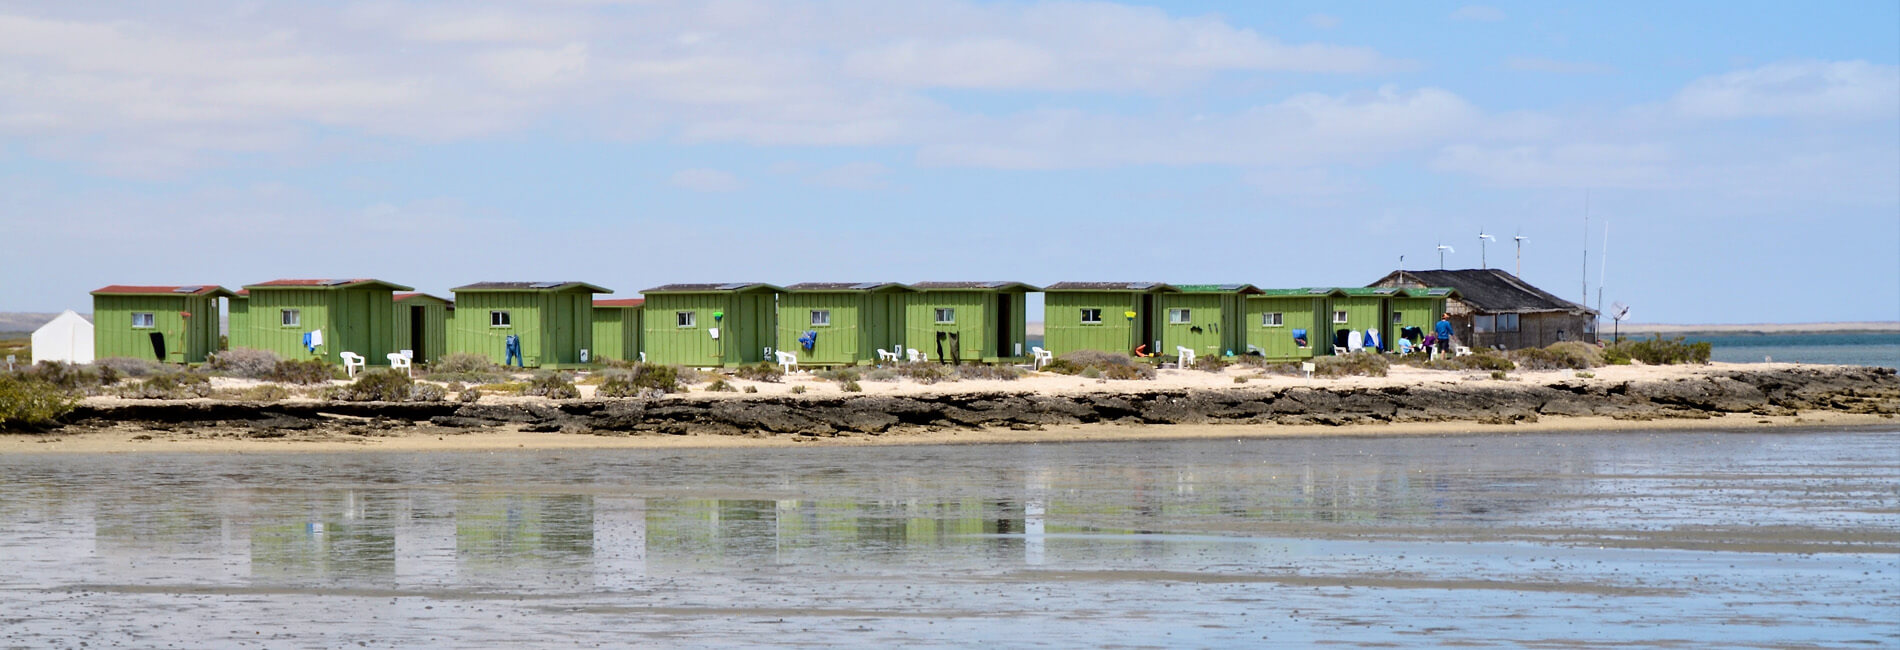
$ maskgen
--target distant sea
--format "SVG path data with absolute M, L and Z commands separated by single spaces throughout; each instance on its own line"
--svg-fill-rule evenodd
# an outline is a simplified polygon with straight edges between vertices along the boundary
M 1753 334 L 1688 335 L 1689 341 L 1707 341 L 1712 343 L 1711 359 L 1718 362 L 1746 363 L 1763 361 L 1878 366 L 1900 369 L 1900 333 L 1886 332 L 1862 333 Z

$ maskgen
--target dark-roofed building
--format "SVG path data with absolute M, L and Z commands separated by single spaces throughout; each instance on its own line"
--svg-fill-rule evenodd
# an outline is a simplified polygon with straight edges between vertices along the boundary
M 449 353 L 480 353 L 498 363 L 511 363 L 508 342 L 512 335 L 518 346 L 519 358 L 511 361 L 522 366 L 550 368 L 584 366 L 592 363 L 594 293 L 613 293 L 610 289 L 579 281 L 553 281 L 549 282 L 481 282 L 454 288 L 456 311 L 449 325 Z
M 1370 286 L 1412 288 L 1450 287 L 1457 295 L 1448 297 L 1446 309 L 1450 314 L 1458 342 L 1471 347 L 1501 347 L 1507 349 L 1542 347 L 1561 341 L 1596 341 L 1597 312 L 1587 307 L 1558 297 L 1500 269 L 1466 269 L 1462 270 L 1394 271 Z
M 370 365 L 388 365 L 387 353 L 395 352 L 393 292 L 414 290 L 410 287 L 374 279 L 357 278 L 353 279 L 279 279 L 245 286 L 248 298 L 239 302 L 245 303 L 246 317 L 233 319 L 234 325 L 241 321 L 245 327 L 230 329 L 229 347 L 267 350 L 287 359 L 321 359 L 332 364 L 342 364 L 342 351 L 362 355 Z
M 670 284 L 645 290 L 644 325 L 640 342 L 649 362 L 700 367 L 736 366 L 771 359 L 776 343 L 776 297 L 785 290 L 765 282 Z
M 908 286 L 893 282 L 808 282 L 786 286 L 778 301 L 777 348 L 795 354 L 800 364 L 825 365 L 843 365 L 878 362 L 878 349 L 896 351 L 901 357 L 905 333 L 904 297 L 914 291 Z
M 1026 293 L 1042 290 L 1037 287 L 1019 282 L 992 281 L 988 282 L 919 282 L 908 285 L 917 292 L 906 296 L 906 348 L 918 350 L 934 360 L 994 363 L 1026 357 Z
M 93 291 L 93 340 L 94 358 L 128 357 L 178 363 L 200 363 L 219 349 L 220 324 L 218 299 L 236 294 L 216 284 L 198 285 L 112 285 Z
M 1159 345 L 1160 313 L 1155 305 L 1157 294 L 1179 291 L 1174 286 L 1158 282 L 1058 282 L 1044 288 L 1044 347 L 1056 354 L 1085 350 L 1128 353 L 1145 344 L 1152 348 Z

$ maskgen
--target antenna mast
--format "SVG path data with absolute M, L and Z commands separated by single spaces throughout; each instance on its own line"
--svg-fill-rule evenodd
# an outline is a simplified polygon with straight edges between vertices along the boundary
M 1600 274 L 1597 301 L 1597 307 L 1600 314 L 1603 307 L 1602 301 L 1603 295 L 1603 289 L 1606 282 L 1607 274 L 1607 244 L 1609 228 L 1609 224 L 1606 220 L 1604 224 L 1604 232 L 1600 264 L 1599 267 Z
M 1580 303 L 1587 306 L 1589 302 L 1589 296 L 1587 278 L 1588 246 L 1589 190 L 1586 188 L 1583 227 L 1583 244 L 1582 267 L 1580 278 L 1582 289 L 1582 298 Z

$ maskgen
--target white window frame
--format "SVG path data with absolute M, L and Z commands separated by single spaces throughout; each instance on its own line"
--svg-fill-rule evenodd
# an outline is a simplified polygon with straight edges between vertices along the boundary
M 280 326 L 285 327 L 301 327 L 301 309 L 280 309 Z
M 1168 311 L 1168 320 L 1169 324 L 1187 324 L 1191 323 L 1192 317 L 1190 308 L 1170 308 Z
M 1473 316 L 1472 321 L 1473 333 L 1492 333 L 1495 329 L 1496 315 L 1480 314 Z
M 692 311 L 676 311 L 676 328 L 696 328 L 696 312 Z
M 830 326 L 831 322 L 831 311 L 827 309 L 821 310 L 811 310 L 811 314 L 810 325 L 814 327 L 823 327 Z
M 934 308 L 934 324 L 955 324 L 955 308 Z
M 1098 308 L 1082 308 L 1080 311 L 1080 323 L 1085 324 L 1102 324 L 1102 310 Z
M 1334 310 L 1333 324 L 1344 324 L 1350 322 L 1350 316 L 1348 310 Z
M 1401 325 L 1404 321 L 1401 311 L 1393 311 L 1392 316 L 1391 323 L 1395 325 Z
M 155 312 L 135 312 L 131 314 L 131 327 L 135 329 L 155 329 Z
M 506 310 L 490 310 L 490 328 L 512 328 L 512 316 L 510 311 Z
M 1262 327 L 1280 327 L 1284 326 L 1284 319 L 1283 312 L 1263 312 L 1261 321 Z

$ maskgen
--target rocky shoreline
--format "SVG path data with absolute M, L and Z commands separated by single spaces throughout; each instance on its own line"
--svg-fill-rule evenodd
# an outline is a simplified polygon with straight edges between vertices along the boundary
M 812 395 L 676 396 L 648 399 L 537 400 L 503 404 L 332 402 L 159 401 L 79 406 L 56 433 L 73 433 L 117 427 L 247 438 L 305 437 L 317 434 L 371 435 L 414 427 L 440 433 L 473 433 L 496 430 L 603 435 L 831 436 L 999 428 L 1033 431 L 1048 426 L 1100 423 L 1156 425 L 1203 424 L 1345 425 L 1420 422 L 1519 423 L 1550 416 L 1598 416 L 1622 420 L 1703 419 L 1730 414 L 1786 416 L 1815 412 L 1873 414 L 1888 417 L 1900 412 L 1900 380 L 1892 369 L 1854 366 L 1806 366 L 1763 370 L 1715 370 L 1662 380 L 1614 381 L 1573 378 L 1550 381 L 1455 381 L 1369 387 L 1314 385 L 1265 388 L 1120 388 L 1061 394 L 1009 391 L 900 396 L 841 394 Z

